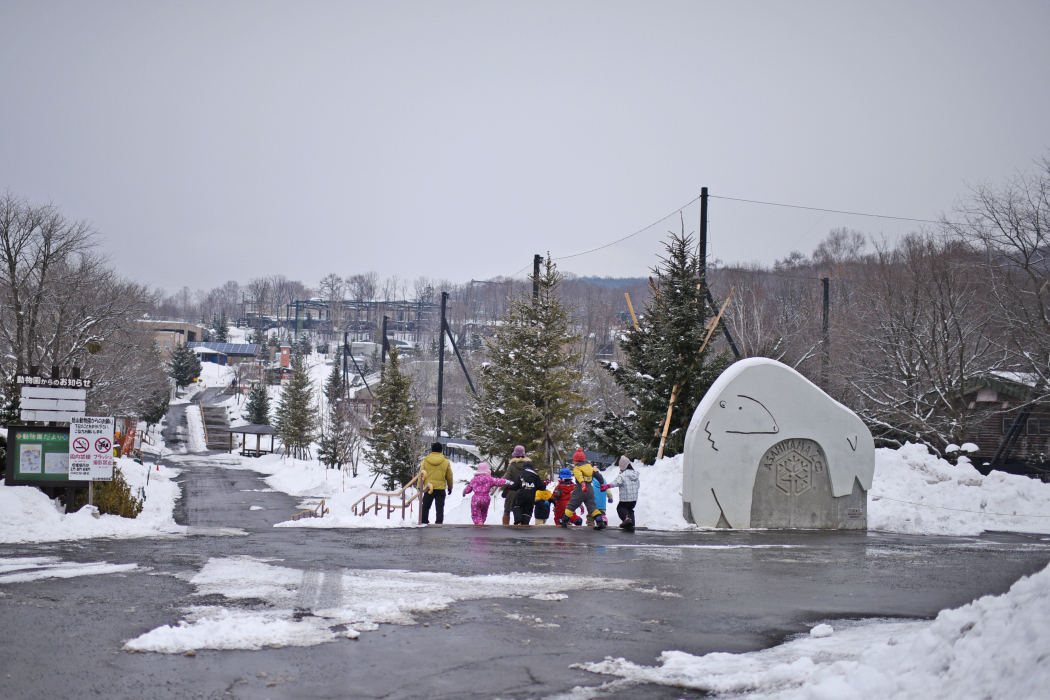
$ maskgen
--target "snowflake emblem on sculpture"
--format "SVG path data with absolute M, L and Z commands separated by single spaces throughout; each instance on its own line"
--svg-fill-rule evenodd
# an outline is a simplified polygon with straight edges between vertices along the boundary
M 813 460 L 795 449 L 790 449 L 781 455 L 774 463 L 774 468 L 776 476 L 775 481 L 776 487 L 785 494 L 797 496 L 809 490 L 813 484 L 813 475 L 816 470 Z

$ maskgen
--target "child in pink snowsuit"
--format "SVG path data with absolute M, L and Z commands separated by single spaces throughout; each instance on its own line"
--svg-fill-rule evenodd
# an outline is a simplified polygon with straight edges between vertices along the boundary
M 466 486 L 463 493 L 464 496 L 473 492 L 471 503 L 471 514 L 474 525 L 480 525 L 485 524 L 490 503 L 490 492 L 493 487 L 504 486 L 512 482 L 491 476 L 490 466 L 482 461 L 477 467 L 477 473 Z

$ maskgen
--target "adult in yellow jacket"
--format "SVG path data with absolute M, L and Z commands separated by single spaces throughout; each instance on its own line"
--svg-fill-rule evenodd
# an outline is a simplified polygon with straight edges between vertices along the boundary
M 424 459 L 421 466 L 421 471 L 425 472 L 422 486 L 425 490 L 422 501 L 422 524 L 428 524 L 431 504 L 435 504 L 435 524 L 443 524 L 446 487 L 450 492 L 453 487 L 453 474 L 449 461 L 443 454 L 443 445 L 435 441 L 432 445 L 432 451 Z

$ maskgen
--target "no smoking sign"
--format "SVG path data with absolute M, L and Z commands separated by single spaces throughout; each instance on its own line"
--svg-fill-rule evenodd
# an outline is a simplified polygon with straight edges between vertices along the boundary
M 73 416 L 70 425 L 69 460 L 69 478 L 74 481 L 79 479 L 97 481 L 104 481 L 112 479 L 114 461 L 112 455 L 114 423 L 114 418 Z

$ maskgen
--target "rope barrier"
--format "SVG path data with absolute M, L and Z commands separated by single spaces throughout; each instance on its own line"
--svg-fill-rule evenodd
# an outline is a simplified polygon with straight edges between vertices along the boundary
M 961 509 L 950 508 L 928 504 L 905 501 L 884 496 L 878 496 L 872 495 L 873 500 L 883 499 L 913 505 L 951 511 L 985 515 L 995 515 L 1009 517 L 1048 518 L 1050 515 L 1039 515 L 1011 514 L 983 511 L 976 511 Z

